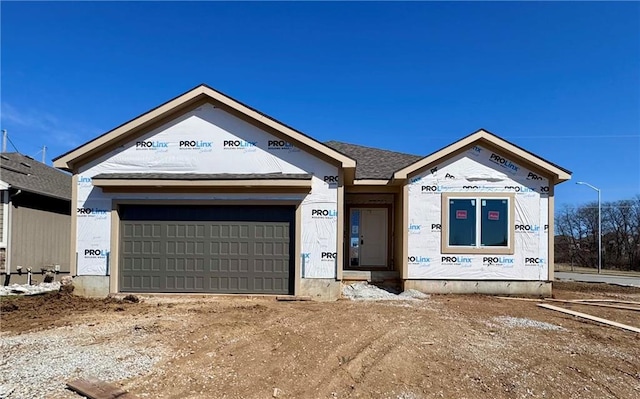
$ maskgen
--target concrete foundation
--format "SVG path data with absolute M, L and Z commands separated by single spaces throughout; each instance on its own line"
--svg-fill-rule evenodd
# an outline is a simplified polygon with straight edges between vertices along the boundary
M 73 278 L 74 294 L 87 297 L 98 297 L 103 298 L 109 296 L 109 276 L 77 276 Z
M 341 282 L 334 279 L 306 279 L 301 279 L 299 296 L 309 296 L 312 300 L 321 301 L 334 301 L 340 298 L 342 285 Z
M 436 294 L 476 294 L 499 295 L 516 295 L 527 296 L 550 297 L 552 292 L 552 283 L 548 281 L 476 281 L 436 280 L 404 280 L 404 289 L 414 289 L 425 293 Z

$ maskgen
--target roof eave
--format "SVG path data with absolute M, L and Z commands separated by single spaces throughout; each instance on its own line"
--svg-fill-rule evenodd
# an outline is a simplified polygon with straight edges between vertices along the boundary
M 553 177 L 554 185 L 571 179 L 571 172 L 555 165 L 483 129 L 481 129 L 453 143 L 395 172 L 393 176 L 392 180 L 406 180 L 410 174 L 415 172 L 446 157 L 475 143 L 479 143 L 486 142 L 493 146 L 514 154 L 518 158 L 532 164 L 549 175 Z
M 121 125 L 91 141 L 80 146 L 54 159 L 54 167 L 72 172 L 79 163 L 90 158 L 94 154 L 106 147 L 115 140 L 121 139 L 150 125 L 168 115 L 179 111 L 203 99 L 210 99 L 226 106 L 259 123 L 272 128 L 295 141 L 323 154 L 336 161 L 344 168 L 355 168 L 356 164 L 355 160 L 292 128 L 232 98 L 205 85 L 199 85 L 193 89 Z
M 7 184 L 6 189 L 13 189 L 38 195 L 45 197 L 57 199 L 65 201 L 71 201 L 71 198 L 39 190 L 31 188 L 23 187 L 19 185 Z

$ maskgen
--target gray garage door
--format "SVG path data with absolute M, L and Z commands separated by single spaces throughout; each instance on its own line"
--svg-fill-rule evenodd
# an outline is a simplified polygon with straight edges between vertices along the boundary
M 119 276 L 121 292 L 216 293 L 273 294 L 293 294 L 294 244 L 295 208 L 290 206 L 188 206 L 122 205 L 119 210 L 121 219 Z

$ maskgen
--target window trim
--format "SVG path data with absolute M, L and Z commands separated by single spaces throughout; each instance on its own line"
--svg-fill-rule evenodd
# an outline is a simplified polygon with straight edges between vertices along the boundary
M 441 193 L 441 254 L 480 254 L 503 255 L 513 255 L 515 250 L 515 194 L 506 192 L 502 193 L 494 192 L 451 192 L 451 193 Z M 508 240 L 509 245 L 506 247 L 473 247 L 449 246 L 449 199 L 464 198 L 476 199 L 478 205 L 482 199 L 509 199 Z M 481 221 L 476 224 L 477 234 L 477 240 L 481 240 Z

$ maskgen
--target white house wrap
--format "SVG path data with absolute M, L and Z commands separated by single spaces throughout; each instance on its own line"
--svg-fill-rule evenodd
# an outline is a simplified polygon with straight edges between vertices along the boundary
M 548 180 L 497 153 L 476 145 L 465 152 L 451 158 L 412 178 L 409 187 L 409 279 L 521 280 L 544 280 L 548 274 L 547 249 L 548 220 L 547 203 L 549 188 Z M 442 206 L 442 193 L 478 193 L 479 198 L 484 193 L 515 193 L 515 220 L 509 220 L 515 231 L 514 255 L 466 254 L 446 254 L 441 252 Z
M 334 141 L 322 143 L 203 84 L 57 158 L 54 165 L 73 173 L 72 201 L 78 210 L 72 214 L 70 269 L 79 292 L 90 296 L 121 292 L 145 292 L 301 295 L 333 300 L 340 295 L 342 280 L 382 281 L 428 292 L 469 292 L 550 295 L 553 276 L 553 228 L 554 186 L 570 179 L 571 172 L 482 129 L 424 157 Z
M 337 184 L 325 183 L 324 176 L 338 176 L 337 168 L 254 126 L 210 104 L 205 104 L 93 161 L 79 169 L 77 207 L 78 275 L 105 275 L 110 258 L 109 254 L 111 230 L 111 204 L 113 199 L 220 200 L 300 200 L 302 204 L 302 252 L 305 277 L 336 278 L 335 258 L 326 255 L 337 253 Z M 208 173 L 249 174 L 281 173 L 286 174 L 307 173 L 313 175 L 311 192 L 305 196 L 297 194 L 170 194 L 105 193 L 92 185 L 92 176 L 108 173 Z

